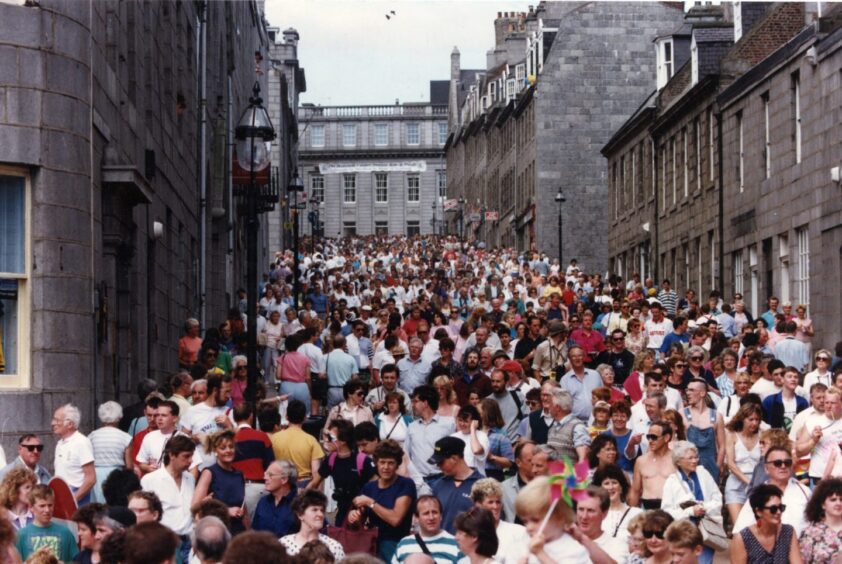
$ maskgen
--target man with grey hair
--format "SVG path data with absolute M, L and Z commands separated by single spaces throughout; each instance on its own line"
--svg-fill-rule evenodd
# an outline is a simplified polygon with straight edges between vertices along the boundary
M 90 503 L 90 493 L 96 482 L 94 463 L 93 447 L 89 439 L 77 430 L 81 420 L 81 414 L 78 408 L 72 404 L 66 404 L 55 411 L 51 424 L 53 432 L 59 439 L 56 445 L 54 462 L 55 476 L 63 479 L 71 489 L 79 506 Z
M 430 364 L 424 360 L 421 355 L 424 347 L 423 341 L 417 337 L 412 337 L 409 342 L 409 356 L 402 359 L 396 364 L 399 370 L 399 387 L 410 394 L 417 387 L 426 384 L 432 368 Z
M 562 389 L 555 389 L 551 392 L 552 396 L 550 410 L 554 421 L 548 433 L 547 445 L 552 448 L 558 457 L 567 457 L 575 463 L 586 459 L 591 441 L 587 426 L 572 412 L 574 399 L 570 393 Z
M 191 535 L 191 541 L 193 548 L 195 554 L 201 564 L 215 564 L 220 563 L 231 539 L 231 533 L 220 519 L 214 516 L 208 516 L 202 518 L 197 522 Z
M 285 460 L 278 460 L 269 465 L 264 475 L 265 490 L 269 493 L 259 500 L 255 509 L 252 524 L 253 530 L 270 532 L 279 538 L 291 533 L 296 521 L 291 505 L 298 492 L 296 486 L 298 475 L 295 465 Z

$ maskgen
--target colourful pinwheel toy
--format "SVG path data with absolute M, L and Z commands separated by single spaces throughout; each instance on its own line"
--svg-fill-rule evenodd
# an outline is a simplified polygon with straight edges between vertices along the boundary
M 562 461 L 555 461 L 549 464 L 550 475 L 551 493 L 553 502 L 563 499 L 566 503 L 572 507 L 574 499 L 577 501 L 583 498 L 585 490 L 590 483 L 588 478 L 589 468 L 588 460 L 584 460 L 574 465 L 566 456 Z

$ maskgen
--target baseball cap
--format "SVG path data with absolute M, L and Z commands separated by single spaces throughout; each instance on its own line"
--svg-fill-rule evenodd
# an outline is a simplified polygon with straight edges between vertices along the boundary
M 428 464 L 438 465 L 444 460 L 450 456 L 457 455 L 462 458 L 464 457 L 465 442 L 461 439 L 457 437 L 453 437 L 447 436 L 436 441 L 433 454 L 428 460 Z

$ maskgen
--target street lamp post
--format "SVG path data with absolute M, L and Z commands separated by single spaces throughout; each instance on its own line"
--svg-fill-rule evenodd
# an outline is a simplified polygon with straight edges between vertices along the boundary
M 563 204 L 566 200 L 560 188 L 554 199 L 558 205 L 558 246 L 559 268 L 561 272 L 564 268 L 563 261 L 563 234 L 562 211 Z
M 464 197 L 461 197 L 457 200 L 460 207 L 460 245 L 462 253 L 466 252 L 465 251 L 465 223 L 464 212 L 466 201 Z
M 266 109 L 262 105 L 259 82 L 253 86 L 253 95 L 235 130 L 237 160 L 240 167 L 249 173 L 250 181 L 249 188 L 246 193 L 247 222 L 247 349 L 248 383 L 245 396 L 251 403 L 256 402 L 258 371 L 256 326 L 258 277 L 257 272 L 258 219 L 259 195 L 255 174 L 265 169 L 270 165 L 271 141 L 275 139 L 275 133 Z
M 432 217 L 431 221 L 432 229 L 432 233 L 434 236 L 437 235 L 437 231 L 436 226 L 437 228 L 436 212 L 437 208 L 436 201 L 434 198 L 432 205 Z
M 299 265 L 299 198 L 298 193 L 304 191 L 303 182 L 299 176 L 297 170 L 295 170 L 288 186 L 288 192 L 292 202 L 290 209 L 293 216 L 293 244 L 294 262 L 293 285 L 293 296 L 296 312 L 300 306 L 299 298 L 300 290 L 299 276 L 300 272 Z

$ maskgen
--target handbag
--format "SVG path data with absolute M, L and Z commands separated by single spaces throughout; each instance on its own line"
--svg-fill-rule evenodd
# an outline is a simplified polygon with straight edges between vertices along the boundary
M 349 528 L 347 525 L 338 527 L 333 525 L 328 525 L 327 530 L 327 535 L 338 542 L 343 548 L 346 554 L 359 553 L 364 553 L 372 555 L 377 555 L 377 542 L 379 531 L 377 528 Z
M 723 525 L 717 521 L 705 515 L 700 521 L 698 526 L 703 538 L 703 544 L 711 548 L 716 551 L 724 551 L 729 549 L 730 545 L 730 541 L 726 534 Z

